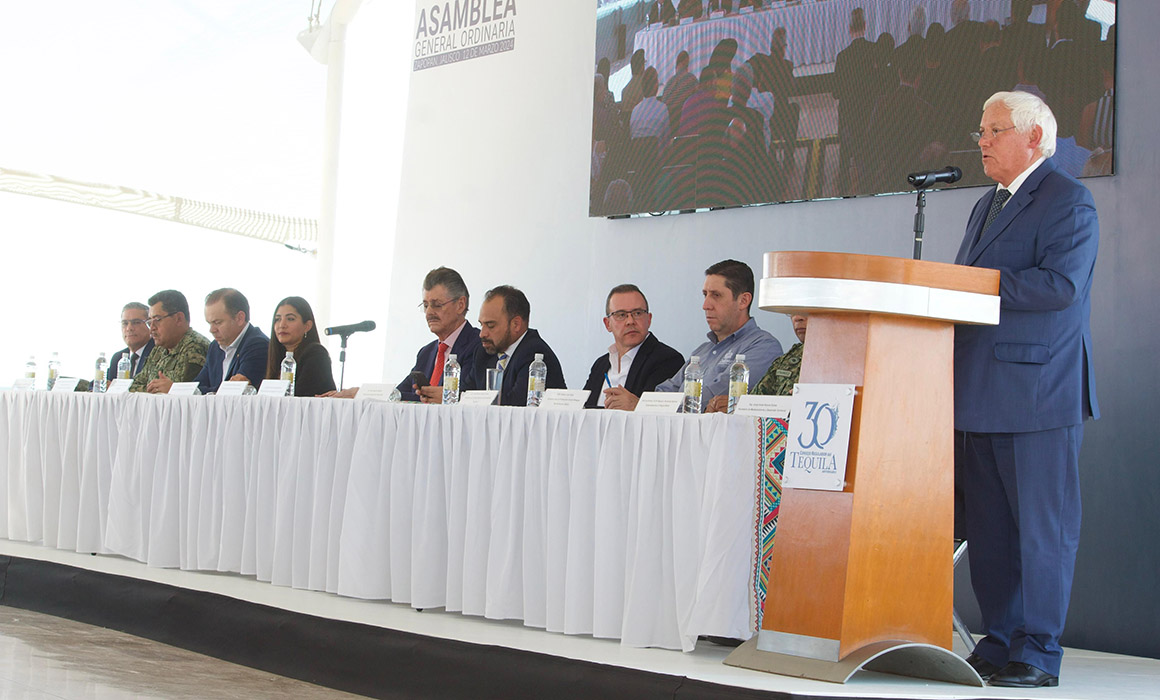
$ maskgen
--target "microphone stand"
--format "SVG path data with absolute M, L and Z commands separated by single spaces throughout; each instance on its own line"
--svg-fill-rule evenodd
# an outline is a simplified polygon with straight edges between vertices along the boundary
M 917 191 L 916 212 L 914 220 L 914 245 L 913 260 L 921 260 L 921 252 L 925 222 L 924 211 L 926 203 L 925 192 L 925 187 L 919 187 Z
M 340 391 L 344 389 L 345 366 L 347 342 L 350 335 L 349 333 L 340 334 L 341 345 L 340 356 L 340 380 L 339 389 Z

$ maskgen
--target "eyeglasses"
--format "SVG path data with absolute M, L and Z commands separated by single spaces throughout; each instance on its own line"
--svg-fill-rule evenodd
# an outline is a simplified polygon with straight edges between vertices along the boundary
M 151 329 L 155 327 L 160 321 L 173 315 L 174 314 L 166 314 L 166 315 L 150 317 L 145 322 L 146 326 Z
M 970 136 L 975 143 L 977 143 L 982 139 L 984 135 L 988 136 L 992 140 L 1002 133 L 1017 128 L 1014 126 L 1001 129 L 990 128 L 992 129 L 980 129 L 970 132 Z
M 432 309 L 438 312 L 442 308 L 447 305 L 453 303 L 463 297 L 457 297 L 441 302 L 431 302 L 423 301 L 418 306 L 419 309 L 425 312 L 429 309 Z
M 132 319 L 128 320 L 121 320 L 121 328 L 127 328 L 131 326 L 136 326 L 144 324 L 146 325 L 149 323 L 145 320 L 141 319 Z
M 631 315 L 634 320 L 637 320 L 650 313 L 647 309 L 636 309 L 629 311 L 622 310 L 609 313 L 608 317 L 618 322 L 623 322 Z

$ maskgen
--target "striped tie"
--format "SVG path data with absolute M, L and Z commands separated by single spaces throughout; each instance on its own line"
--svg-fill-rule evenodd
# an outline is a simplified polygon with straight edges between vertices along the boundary
M 505 353 L 501 353 L 498 357 L 497 362 L 498 374 L 496 382 L 497 384 L 497 389 L 502 390 L 503 378 L 509 356 Z

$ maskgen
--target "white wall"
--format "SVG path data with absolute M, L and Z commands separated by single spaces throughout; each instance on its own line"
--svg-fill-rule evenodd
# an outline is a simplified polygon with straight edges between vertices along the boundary
M 760 280 L 764 252 L 791 249 L 830 250 L 911 256 L 914 201 L 906 196 L 803 203 L 631 220 L 592 219 L 587 216 L 595 12 L 589 0 L 520 0 L 514 51 L 412 73 L 389 321 L 393 343 L 385 357 L 385 374 L 402 379 L 413 361 L 415 349 L 432 338 L 414 306 L 420 299 L 421 278 L 428 269 L 443 264 L 460 270 L 474 295 L 472 320 L 484 290 L 505 282 L 525 290 L 532 304 L 532 327 L 538 328 L 562 360 L 569 386 L 581 387 L 592 362 L 611 342 L 600 321 L 607 289 L 623 281 L 639 284 L 649 298 L 656 336 L 687 354 L 708 332 L 700 307 L 704 268 L 720 259 L 735 258 L 749 263 Z M 931 194 L 928 198 L 925 259 L 951 261 L 977 190 Z M 754 309 L 757 321 L 788 346 L 794 338 L 787 318 Z

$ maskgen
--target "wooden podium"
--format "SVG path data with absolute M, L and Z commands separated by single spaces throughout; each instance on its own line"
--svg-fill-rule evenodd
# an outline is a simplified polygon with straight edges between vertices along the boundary
M 730 655 L 725 663 L 789 675 L 843 682 L 861 668 L 982 686 L 982 681 L 962 658 L 951 652 L 953 603 L 953 344 L 955 323 L 996 324 L 999 320 L 999 271 L 889 257 L 810 252 L 767 252 L 759 293 L 759 308 L 780 313 L 809 313 L 808 331 L 799 382 L 857 385 L 844 490 L 826 491 L 786 488 L 782 495 L 762 628 L 757 635 Z

